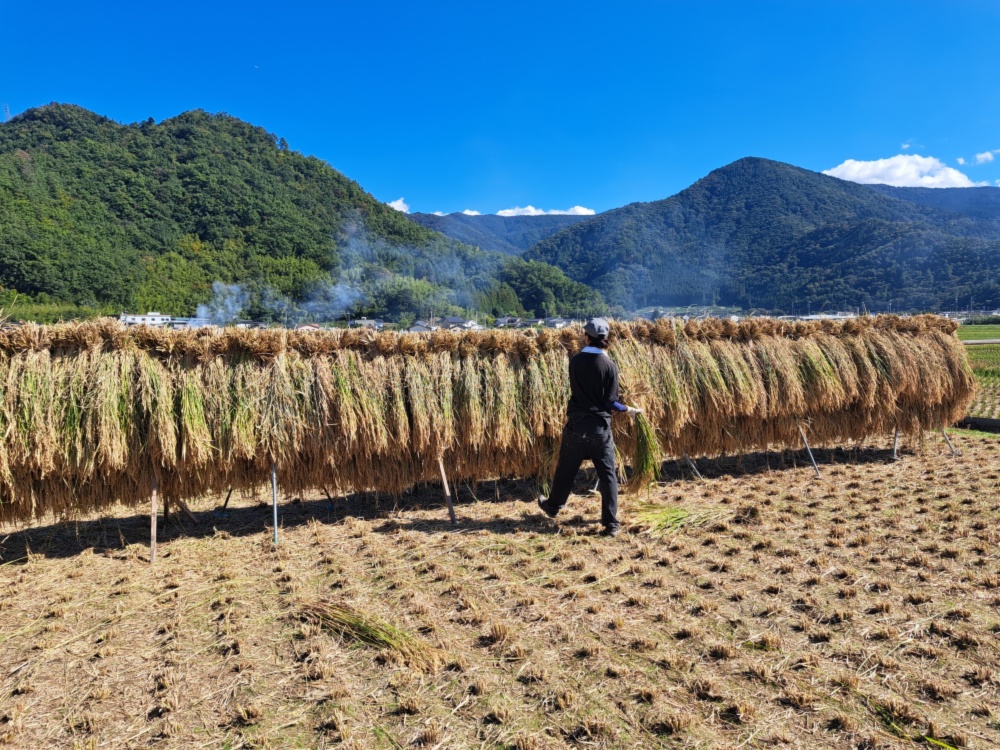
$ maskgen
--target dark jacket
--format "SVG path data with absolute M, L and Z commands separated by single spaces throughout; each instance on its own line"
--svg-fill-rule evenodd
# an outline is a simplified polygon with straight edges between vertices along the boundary
M 569 364 L 569 376 L 571 392 L 568 408 L 568 415 L 570 423 L 582 417 L 599 417 L 609 425 L 612 412 L 625 410 L 619 402 L 619 375 L 617 365 L 604 353 L 597 354 L 585 350 L 572 357 Z

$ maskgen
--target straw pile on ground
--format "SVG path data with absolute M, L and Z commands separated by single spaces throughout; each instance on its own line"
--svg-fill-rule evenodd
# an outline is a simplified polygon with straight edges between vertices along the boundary
M 184 499 L 266 484 L 274 461 L 283 490 L 297 492 L 321 488 L 395 493 L 438 476 L 437 458 L 440 454 L 454 479 L 547 476 L 557 453 L 568 392 L 566 359 L 580 347 L 580 330 L 404 334 L 347 331 L 307 332 L 218 329 L 180 332 L 142 327 L 127 329 L 111 320 L 50 326 L 27 325 L 0 333 L 0 522 L 94 511 L 118 502 L 146 503 L 154 476 L 164 497 Z M 975 383 L 952 322 L 929 316 L 910 318 L 883 316 L 836 323 L 789 323 L 766 319 L 618 323 L 611 331 L 629 402 L 644 407 L 665 455 L 701 456 L 798 445 L 801 424 L 816 444 L 838 444 L 899 430 L 908 435 L 950 424 L 965 414 Z M 635 447 L 631 420 L 617 418 L 618 441 L 625 456 Z

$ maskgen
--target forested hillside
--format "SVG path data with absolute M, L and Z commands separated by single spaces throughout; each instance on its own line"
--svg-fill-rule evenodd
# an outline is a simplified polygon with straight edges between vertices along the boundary
M 495 215 L 469 215 L 462 213 L 454 213 L 443 215 L 420 213 L 411 213 L 409 218 L 425 227 L 435 230 L 461 242 L 487 250 L 519 255 L 535 244 L 558 231 L 592 217 L 584 215 L 503 216 Z
M 524 273 L 503 256 L 479 250 L 418 225 L 374 198 L 323 161 L 291 151 L 283 139 L 233 117 L 194 110 L 156 124 L 153 120 L 124 126 L 76 106 L 55 104 L 27 111 L 0 127 L 0 303 L 9 303 L 15 292 L 24 300 L 70 308 L 155 310 L 184 315 L 213 298 L 213 281 L 239 286 L 235 298 L 246 315 L 323 317 L 349 306 L 354 313 L 394 315 L 476 307 L 483 296 L 501 306 L 530 309 L 531 299 L 509 300 Z M 600 296 L 547 268 L 559 280 L 555 297 L 543 301 L 560 313 L 583 313 L 601 308 Z
M 1000 187 L 943 188 L 898 187 L 886 185 L 869 185 L 870 188 L 889 196 L 945 211 L 964 215 L 971 218 L 1000 225 Z
M 990 188 L 972 194 L 960 189 L 911 192 L 857 184 L 764 159 L 745 158 L 713 172 L 679 194 L 661 201 L 635 204 L 607 212 L 556 233 L 531 248 L 524 257 L 556 264 L 572 278 L 599 289 L 609 302 L 623 306 L 716 303 L 790 311 L 854 307 L 908 309 L 940 309 L 974 301 L 977 306 L 1000 306 L 1000 225 L 988 218 L 1000 189 Z

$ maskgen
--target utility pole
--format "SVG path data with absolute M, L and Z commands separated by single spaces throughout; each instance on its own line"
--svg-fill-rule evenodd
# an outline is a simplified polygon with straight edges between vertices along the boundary
M 10 113 L 9 104 L 5 103 L 4 106 L 4 114 L 5 122 L 9 122 L 11 118 Z

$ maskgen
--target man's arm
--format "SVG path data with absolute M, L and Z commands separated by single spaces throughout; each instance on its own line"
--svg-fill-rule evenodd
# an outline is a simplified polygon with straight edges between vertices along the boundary
M 619 401 L 620 397 L 619 376 L 617 365 L 608 357 L 609 368 L 611 377 L 608 392 L 608 400 L 604 408 L 611 413 L 615 411 L 622 412 L 627 411 L 627 407 Z
M 620 397 L 619 378 L 618 367 L 609 359 L 611 366 L 611 373 L 612 375 L 610 392 L 611 394 L 609 402 L 606 408 L 609 411 L 625 412 L 635 414 L 643 410 L 633 407 L 627 406 L 619 401 Z

